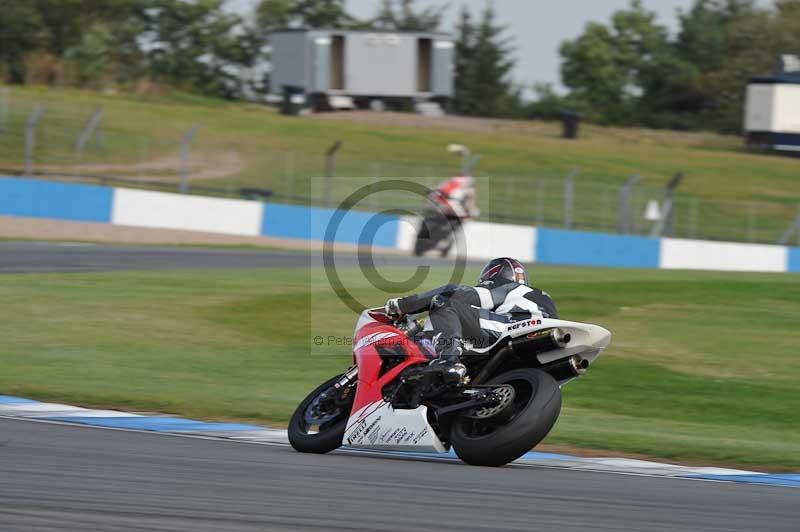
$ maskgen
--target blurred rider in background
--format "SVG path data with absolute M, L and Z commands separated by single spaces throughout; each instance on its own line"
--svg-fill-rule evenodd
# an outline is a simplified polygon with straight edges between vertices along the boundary
M 476 182 L 471 173 L 481 156 L 472 154 L 466 146 L 451 143 L 447 148 L 449 152 L 459 154 L 462 159 L 461 175 L 449 179 L 441 183 L 427 195 L 427 204 L 423 213 L 421 225 L 417 228 L 417 237 L 413 254 L 420 256 L 432 249 L 437 249 L 443 257 L 447 256 L 455 242 L 457 233 L 464 222 L 481 214 L 476 205 Z
M 466 220 L 476 217 L 480 214 L 476 204 L 475 178 L 469 176 L 457 176 L 441 183 L 427 197 L 446 218 L 459 224 Z

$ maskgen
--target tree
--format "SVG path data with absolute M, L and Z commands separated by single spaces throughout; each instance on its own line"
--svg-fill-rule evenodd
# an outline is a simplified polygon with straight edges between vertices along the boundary
M 430 7 L 417 11 L 414 0 L 383 0 L 377 15 L 370 23 L 370 27 L 389 30 L 430 32 L 438 29 L 443 13 L 448 6 Z
M 461 113 L 466 114 L 476 106 L 473 100 L 473 89 L 476 84 L 473 64 L 475 43 L 475 29 L 471 14 L 466 6 L 462 6 L 458 25 L 456 30 L 457 34 L 457 40 L 455 46 L 455 69 L 454 108 Z
M 651 13 L 646 12 L 638 1 L 632 2 L 630 8 L 614 14 L 610 26 L 591 22 L 579 38 L 562 44 L 562 76 L 566 85 L 571 89 L 570 96 L 590 107 L 594 118 L 607 122 L 677 128 L 711 128 L 728 132 L 740 131 L 745 88 L 750 76 L 771 72 L 778 54 L 800 51 L 800 0 L 777 0 L 771 9 L 758 8 L 753 0 L 697 0 L 687 12 L 679 12 L 680 30 L 672 42 Z
M 742 111 L 746 85 L 751 76 L 773 72 L 779 54 L 800 52 L 800 0 L 778 0 L 772 9 L 763 9 L 754 6 L 753 2 L 732 0 L 712 2 L 705 0 L 690 14 L 710 24 L 716 23 L 718 39 L 724 43 L 720 59 L 704 61 L 698 75 L 698 92 L 706 105 L 702 113 L 704 123 L 722 131 L 737 132 L 741 130 Z M 680 39 L 684 42 L 683 53 L 689 56 L 688 44 L 705 44 L 699 34 L 698 23 L 687 17 L 686 22 L 687 31 L 681 31 Z
M 509 74 L 515 63 L 511 55 L 513 50 L 508 39 L 503 36 L 506 28 L 495 23 L 495 11 L 490 3 L 484 10 L 479 24 L 474 26 L 467 8 L 463 8 L 457 31 L 459 35 L 456 47 L 457 58 L 456 71 L 456 92 L 454 102 L 457 111 L 463 114 L 482 116 L 511 116 L 519 111 L 519 94 L 509 81 Z
M 255 52 L 250 36 L 246 31 L 239 17 L 223 9 L 223 0 L 201 0 L 191 3 L 180 0 L 153 0 L 151 7 L 143 13 L 145 32 L 147 39 L 145 59 L 149 73 L 154 79 L 191 90 L 227 97 L 236 97 L 240 94 L 239 75 L 241 69 L 252 64 Z
M 294 0 L 292 14 L 302 21 L 304 25 L 313 28 L 334 27 L 345 27 L 354 20 L 347 12 L 343 0 Z
M 727 132 L 740 132 L 746 83 L 751 76 L 771 72 L 779 53 L 800 49 L 797 32 L 799 20 L 798 0 L 778 1 L 774 9 L 761 9 L 751 0 L 698 0 L 691 9 L 680 16 L 681 27 L 675 46 L 680 60 L 691 65 L 688 83 L 674 93 L 680 94 L 688 112 L 694 114 L 696 124 Z
M 103 23 L 114 25 L 125 20 L 138 9 L 145 8 L 150 4 L 152 0 L 28 0 L 19 3 L 31 3 L 35 5 L 40 17 L 42 25 L 47 36 L 47 46 L 50 52 L 61 58 L 67 49 L 80 43 L 83 38 L 83 34 L 96 23 Z
M 532 88 L 535 95 L 535 98 L 524 106 L 522 117 L 527 118 L 546 120 L 555 120 L 560 118 L 565 111 L 570 111 L 583 113 L 584 109 L 581 103 L 576 101 L 568 95 L 564 96 L 557 93 L 551 83 L 535 83 Z
M 578 99 L 585 101 L 593 107 L 619 106 L 624 98 L 624 91 L 628 80 L 626 71 L 619 63 L 612 33 L 605 25 L 590 22 L 577 40 L 564 42 L 559 49 L 562 57 L 561 74 L 563 82 Z
M 108 74 L 111 66 L 110 53 L 113 42 L 113 37 L 107 28 L 101 24 L 96 24 L 83 34 L 80 43 L 67 49 L 64 54 L 65 59 L 74 66 L 76 82 L 80 86 L 98 86 Z
M 259 31 L 265 36 L 271 31 L 282 28 L 289 27 L 292 18 L 290 12 L 292 4 L 292 0 L 262 0 L 256 7 L 254 12 L 255 16 L 256 25 Z
M 574 97 L 586 104 L 595 118 L 618 123 L 632 123 L 640 119 L 648 97 L 646 91 L 658 88 L 657 82 L 662 76 L 660 72 L 672 57 L 667 30 L 656 23 L 656 14 L 644 9 L 640 0 L 633 0 L 628 10 L 619 10 L 613 14 L 610 26 L 593 22 L 588 24 L 580 37 L 562 44 L 560 51 L 563 60 L 561 70 L 564 84 L 571 89 Z
M 688 12 L 679 12 L 680 29 L 676 44 L 677 50 L 681 57 L 701 70 L 716 69 L 723 65 L 729 55 L 728 45 L 731 35 L 730 31 L 732 23 L 739 19 L 752 16 L 756 12 L 753 0 L 697 0 Z
M 16 0 L 0 0 L 0 67 L 2 76 L 12 83 L 23 83 L 25 79 L 25 55 L 28 51 L 37 47 L 42 43 L 41 20 L 35 6 L 27 2 L 20 2 Z
M 334 28 L 348 27 L 354 23 L 355 19 L 346 12 L 344 0 L 261 0 L 255 10 L 256 25 L 261 36 L 277 29 L 289 27 Z

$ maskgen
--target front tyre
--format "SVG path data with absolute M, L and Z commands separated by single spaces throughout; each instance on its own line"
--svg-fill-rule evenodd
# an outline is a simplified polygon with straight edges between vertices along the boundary
M 561 404 L 561 390 L 557 383 L 549 374 L 536 369 L 524 368 L 507 372 L 492 379 L 485 384 L 508 384 L 513 386 L 515 394 L 513 408 L 510 414 L 482 419 L 460 416 L 454 421 L 451 431 L 451 443 L 457 455 L 465 462 L 472 465 L 491 466 L 499 466 L 507 464 L 520 457 L 540 442 L 549 433 L 559 416 Z
M 288 427 L 288 436 L 291 447 L 300 452 L 321 454 L 335 450 L 341 446 L 346 426 L 355 396 L 356 382 L 351 383 L 339 389 L 334 388 L 334 384 L 341 380 L 342 374 L 330 379 L 315 389 L 302 401 L 293 414 Z

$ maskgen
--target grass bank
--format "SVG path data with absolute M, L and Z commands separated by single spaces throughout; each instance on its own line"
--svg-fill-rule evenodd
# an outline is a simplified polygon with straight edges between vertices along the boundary
M 203 418 L 285 423 L 295 405 L 313 386 L 350 364 L 349 348 L 326 339 L 351 334 L 354 320 L 330 291 L 319 271 L 260 270 L 256 271 L 150 272 L 0 276 L 0 392 L 87 405 L 168 412 Z M 800 312 L 800 276 L 792 275 L 672 272 L 536 267 L 535 280 L 553 294 L 564 318 L 601 324 L 614 332 L 613 345 L 585 377 L 566 386 L 563 415 L 545 443 L 633 453 L 668 459 L 776 469 L 800 469 L 800 395 L 796 394 L 800 370 L 792 361 L 800 348 L 796 319 Z M 352 294 L 366 302 L 381 303 L 386 294 L 358 283 L 358 272 L 345 272 L 344 282 L 353 283 Z M 325 337 L 326 345 L 314 347 L 313 337 Z M 431 286 L 446 279 L 431 276 Z M 398 280 L 408 272 L 391 272 Z
M 661 199 L 663 185 L 679 170 L 688 175 L 679 189 L 675 207 L 675 231 L 680 236 L 775 242 L 796 214 L 800 196 L 800 160 L 743 152 L 740 137 L 711 134 L 584 126 L 579 141 L 560 140 L 558 124 L 541 122 L 475 121 L 466 123 L 413 120 L 374 120 L 315 117 L 286 117 L 265 106 L 221 101 L 176 93 L 168 97 L 151 98 L 75 90 L 13 87 L 10 91 L 8 128 L 0 137 L 0 168 L 23 168 L 24 124 L 31 111 L 40 103 L 45 109 L 37 135 L 36 169 L 121 176 L 140 180 L 144 187 L 151 180 L 177 183 L 181 137 L 193 124 L 199 124 L 192 151 L 194 184 L 211 186 L 233 192 L 244 186 L 272 189 L 277 200 L 322 196 L 318 180 L 309 179 L 324 174 L 324 153 L 337 139 L 343 142 L 336 161 L 336 175 L 341 179 L 332 196 L 341 200 L 353 187 L 380 178 L 397 177 L 412 178 L 430 185 L 457 171 L 457 160 L 443 152 L 446 143 L 464 143 L 483 155 L 478 173 L 490 179 L 481 181 L 479 203 L 485 217 L 500 220 L 563 226 L 563 177 L 578 168 L 573 225 L 583 229 L 616 230 L 617 187 L 635 172 L 643 176 L 634 198 L 636 230 L 645 234 L 651 225 L 642 218 L 648 199 Z M 92 112 L 100 105 L 103 109 L 102 135 L 89 142 L 81 158 L 73 151 L 74 143 Z

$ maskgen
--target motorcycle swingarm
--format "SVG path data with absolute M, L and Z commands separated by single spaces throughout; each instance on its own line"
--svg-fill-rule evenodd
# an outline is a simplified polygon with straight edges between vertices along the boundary
M 444 381 L 445 372 L 441 368 L 428 367 L 412 368 L 404 373 L 397 384 L 384 390 L 384 401 L 391 403 L 394 407 L 409 408 L 415 408 L 424 400 L 439 397 L 451 388 Z
M 481 385 L 455 390 L 462 394 L 473 390 L 479 393 L 469 394 L 470 396 L 467 400 L 447 406 L 436 408 L 437 416 L 441 417 L 451 413 L 467 409 L 472 409 L 487 406 L 495 406 L 499 402 L 497 398 L 489 395 L 489 392 L 497 386 L 479 386 Z

